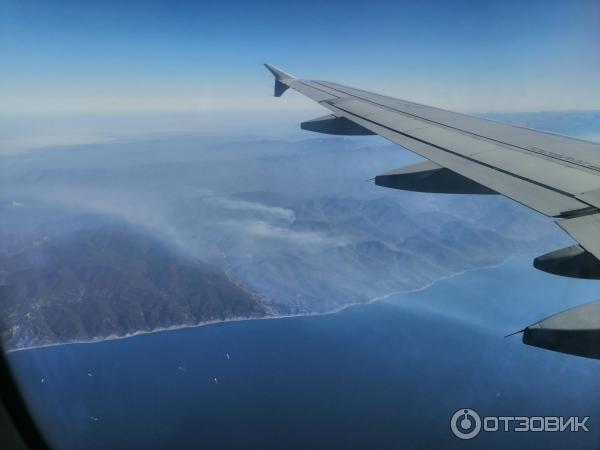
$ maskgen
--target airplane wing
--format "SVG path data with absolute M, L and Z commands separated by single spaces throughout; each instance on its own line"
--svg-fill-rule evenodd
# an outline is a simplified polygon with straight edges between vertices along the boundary
M 551 273 L 579 278 L 600 279 L 600 144 L 521 127 L 513 126 L 373 93 L 331 82 L 299 79 L 267 63 L 266 68 L 275 76 L 275 96 L 280 97 L 287 89 L 292 88 L 328 109 L 332 114 L 302 123 L 303 129 L 324 133 L 344 135 L 362 135 L 377 134 L 426 158 L 428 162 L 390 171 L 375 177 L 376 184 L 389 187 L 424 192 L 492 194 L 502 194 L 547 216 L 557 218 L 557 224 L 580 244 L 537 257 L 534 262 L 535 267 Z

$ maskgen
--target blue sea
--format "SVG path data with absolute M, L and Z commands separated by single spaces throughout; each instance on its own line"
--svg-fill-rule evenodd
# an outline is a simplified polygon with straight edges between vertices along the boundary
M 503 337 L 537 320 L 577 304 L 600 298 L 600 282 L 573 280 L 544 274 L 532 268 L 530 256 L 511 260 L 500 267 L 477 270 L 440 281 L 421 291 L 395 295 L 371 304 L 351 307 L 331 315 L 234 322 L 142 335 L 130 338 L 86 344 L 72 344 L 14 352 L 9 355 L 29 404 L 49 441 L 58 449 L 297 449 L 516 448 L 571 449 L 600 447 L 600 362 L 524 346 L 519 336 Z M 482 416 L 500 415 L 507 416 L 589 416 L 587 433 L 485 432 L 466 442 L 451 434 L 450 417 L 460 408 L 472 408 Z

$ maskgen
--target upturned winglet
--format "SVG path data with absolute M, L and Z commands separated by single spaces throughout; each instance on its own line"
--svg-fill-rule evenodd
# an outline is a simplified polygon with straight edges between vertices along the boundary
M 290 84 L 296 78 L 290 74 L 275 67 L 269 64 L 264 64 L 267 69 L 275 76 L 274 97 L 279 97 L 289 88 Z

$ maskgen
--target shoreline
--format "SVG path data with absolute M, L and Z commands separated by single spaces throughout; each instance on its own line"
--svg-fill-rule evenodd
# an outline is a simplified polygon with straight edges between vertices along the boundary
M 444 281 L 473 272 L 481 270 L 495 269 L 504 266 L 512 260 L 527 256 L 527 254 L 520 254 L 507 257 L 498 263 L 487 266 L 482 266 L 458 272 L 439 278 L 419 287 L 413 289 L 396 291 L 371 298 L 364 302 L 355 303 L 351 303 L 330 311 L 298 314 L 291 314 L 256 317 L 236 317 L 223 320 L 214 320 L 202 322 L 196 324 L 180 325 L 175 325 L 170 327 L 158 328 L 147 331 L 138 331 L 122 335 L 111 335 L 94 339 L 37 345 L 6 350 L 3 352 L 7 355 L 11 353 L 50 347 L 73 345 L 93 344 L 102 342 L 126 339 L 144 335 L 174 331 L 235 322 L 262 320 L 269 320 L 293 318 L 332 315 L 342 312 L 347 309 L 353 307 L 372 304 L 379 301 L 385 300 L 395 295 L 404 295 L 422 291 L 427 289 L 440 282 Z

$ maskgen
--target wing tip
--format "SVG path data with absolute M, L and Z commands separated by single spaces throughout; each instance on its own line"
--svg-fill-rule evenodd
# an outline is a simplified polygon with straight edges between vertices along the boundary
M 283 81 L 292 80 L 296 78 L 292 75 L 270 64 L 266 63 L 264 63 L 264 65 L 273 75 L 277 81 Z
M 264 62 L 264 66 L 272 73 L 275 78 L 274 95 L 275 97 L 279 97 L 289 88 L 291 81 L 295 79 L 295 77 L 288 73 L 274 66 Z

